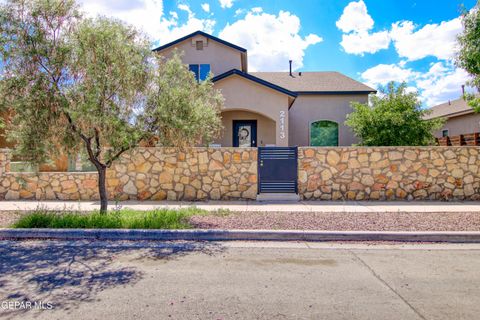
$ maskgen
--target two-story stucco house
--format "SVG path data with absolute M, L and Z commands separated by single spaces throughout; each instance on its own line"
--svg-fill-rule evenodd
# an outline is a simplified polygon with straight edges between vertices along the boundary
M 350 102 L 355 101 L 363 103 L 368 102 L 368 95 L 375 92 L 375 90 L 342 74 L 335 72 L 248 72 L 248 55 L 246 49 L 200 31 L 198 31 L 153 50 L 168 58 L 176 50 L 183 53 L 182 60 L 200 81 L 206 79 L 210 72 L 215 87 L 221 91 L 225 99 L 225 107 L 221 114 L 224 128 L 224 132 L 215 144 L 225 147 L 288 146 L 349 146 L 357 141 L 351 130 L 344 125 L 347 113 L 351 112 Z

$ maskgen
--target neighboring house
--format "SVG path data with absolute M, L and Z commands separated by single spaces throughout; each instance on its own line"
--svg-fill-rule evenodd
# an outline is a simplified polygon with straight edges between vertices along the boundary
M 221 90 L 226 102 L 221 114 L 224 128 L 223 134 L 214 144 L 226 147 L 287 146 L 348 146 L 358 142 L 351 130 L 344 125 L 347 114 L 351 112 L 350 102 L 354 101 L 364 103 L 368 102 L 368 95 L 375 92 L 375 90 L 342 74 L 335 72 L 248 72 L 248 59 L 247 50 L 201 31 L 198 31 L 177 40 L 159 47 L 153 50 L 168 58 L 176 50 L 183 53 L 182 61 L 187 64 L 198 80 L 204 80 L 211 73 L 215 88 Z
M 424 118 L 426 119 L 445 118 L 446 121 L 443 127 L 435 133 L 435 138 L 440 138 L 450 136 L 456 136 L 480 132 L 480 114 L 475 113 L 474 111 L 463 98 L 461 98 L 456 100 L 447 102 L 430 108 L 431 113 Z

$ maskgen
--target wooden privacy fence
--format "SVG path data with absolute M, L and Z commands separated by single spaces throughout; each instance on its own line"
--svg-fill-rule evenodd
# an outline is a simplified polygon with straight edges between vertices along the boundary
M 436 140 L 439 146 L 479 146 L 480 144 L 480 133 L 476 132 L 477 133 L 472 133 L 455 136 L 448 136 L 440 138 L 437 138 Z

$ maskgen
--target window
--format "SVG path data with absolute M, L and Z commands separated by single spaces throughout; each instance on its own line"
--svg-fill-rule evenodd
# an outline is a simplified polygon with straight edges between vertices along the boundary
M 450 134 L 449 133 L 448 129 L 444 130 L 442 132 L 442 137 L 446 137 Z
M 310 128 L 310 146 L 338 146 L 338 124 L 335 122 L 326 120 L 322 120 L 311 123 Z
M 206 80 L 210 72 L 210 64 L 190 64 L 189 66 L 189 70 L 194 73 L 195 77 L 197 81 L 201 81 Z
M 203 41 L 199 40 L 201 41 L 196 41 L 196 50 L 203 50 Z

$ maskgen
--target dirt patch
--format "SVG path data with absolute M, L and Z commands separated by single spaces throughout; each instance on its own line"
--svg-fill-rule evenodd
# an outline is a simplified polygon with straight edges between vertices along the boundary
M 290 230 L 369 231 L 480 231 L 480 212 L 415 213 L 404 213 L 400 212 L 390 213 L 324 213 L 302 212 L 239 212 L 224 216 L 209 215 L 205 216 L 194 216 L 189 219 L 194 228 L 209 229 L 265 229 L 274 230 L 285 229 Z

